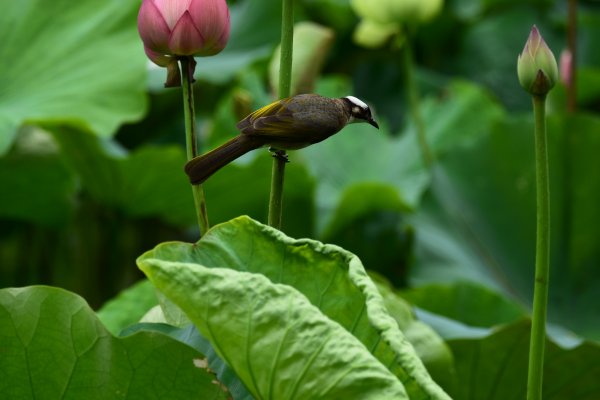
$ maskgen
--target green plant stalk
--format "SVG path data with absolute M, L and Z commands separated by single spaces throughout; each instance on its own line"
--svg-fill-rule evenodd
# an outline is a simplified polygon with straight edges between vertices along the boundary
M 278 96 L 281 98 L 289 97 L 291 88 L 291 77 L 292 65 L 294 16 L 293 11 L 293 0 L 282 0 L 282 16 L 281 45 Z M 271 186 L 268 217 L 268 224 L 277 229 L 281 229 L 284 178 L 286 161 L 284 151 L 280 151 L 278 156 L 275 156 L 273 160 Z
M 424 164 L 429 168 L 432 164 L 434 160 L 433 154 L 427 142 L 425 125 L 421 114 L 420 105 L 420 95 L 415 77 L 415 68 L 413 60 L 412 51 L 408 42 L 404 43 L 403 56 L 403 60 L 405 75 L 405 79 L 410 113 L 415 125 L 419 147 L 423 158 Z
M 271 187 L 269 203 L 268 225 L 277 229 L 281 229 L 282 213 L 283 192 L 285 172 L 285 166 L 286 162 L 282 157 L 274 156 L 272 168 Z
M 545 96 L 533 96 L 533 104 L 535 120 L 535 152 L 536 174 L 537 233 L 533 309 L 529 359 L 527 400 L 542 400 L 542 390 L 546 320 L 549 283 L 549 256 L 550 222 L 549 175 L 547 148 L 547 139 L 545 121 Z
M 195 61 L 183 56 L 180 60 L 184 113 L 186 140 L 186 152 L 188 161 L 197 156 L 197 147 L 195 131 L 195 113 L 193 91 L 193 70 L 190 65 Z M 199 229 L 201 236 L 207 232 L 209 228 L 209 224 L 206 206 L 205 194 L 202 185 L 192 185 L 192 191 Z

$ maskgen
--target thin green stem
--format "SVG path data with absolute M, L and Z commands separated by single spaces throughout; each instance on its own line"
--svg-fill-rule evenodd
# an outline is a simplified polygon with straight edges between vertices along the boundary
M 427 142 L 425 124 L 421 114 L 420 105 L 420 95 L 417 83 L 415 77 L 415 66 L 413 60 L 412 50 L 408 42 L 406 42 L 403 51 L 403 60 L 405 75 L 405 80 L 409 106 L 409 110 L 415 126 L 417 134 L 417 138 L 422 156 L 425 164 L 428 168 L 432 165 L 434 158 L 433 154 Z
M 268 221 L 269 226 L 281 229 L 282 213 L 283 187 L 284 187 L 284 174 L 286 161 L 281 157 L 274 155 L 273 162 L 271 184 Z
M 533 96 L 533 104 L 535 120 L 535 142 L 537 222 L 536 257 L 532 324 L 529 357 L 529 367 L 527 393 L 527 400 L 541 400 L 542 396 L 543 367 L 544 361 L 545 334 L 549 281 L 549 256 L 550 220 L 549 176 L 546 127 L 545 122 L 545 96 Z
M 195 122 L 195 113 L 193 91 L 193 67 L 195 62 L 192 57 L 182 57 L 180 60 L 184 113 L 186 140 L 186 151 L 188 161 L 197 156 L 197 148 Z M 207 232 L 209 225 L 204 191 L 202 185 L 192 185 L 192 191 L 198 222 L 200 236 Z
M 278 94 L 280 98 L 284 98 L 290 96 L 291 86 L 292 65 L 293 49 L 294 17 L 293 0 L 282 0 L 282 18 L 281 41 L 280 64 Z
M 279 98 L 290 97 L 293 47 L 293 28 L 294 21 L 293 6 L 293 0 L 282 0 L 282 18 L 281 41 L 280 66 L 279 77 Z M 269 207 L 268 224 L 274 228 L 281 229 L 282 217 L 283 189 L 286 159 L 285 158 L 285 152 L 280 150 L 273 160 L 271 188 Z

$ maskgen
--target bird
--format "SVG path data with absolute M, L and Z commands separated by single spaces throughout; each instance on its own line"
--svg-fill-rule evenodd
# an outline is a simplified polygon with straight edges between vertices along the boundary
M 300 94 L 291 97 L 280 99 L 253 112 L 240 121 L 236 126 L 240 133 L 225 143 L 203 155 L 197 156 L 186 163 L 185 170 L 191 184 L 196 185 L 202 183 L 224 166 L 248 152 L 267 145 L 276 157 L 280 157 L 287 161 L 285 150 L 297 150 L 322 141 L 337 133 L 350 123 L 365 122 L 379 129 L 379 125 L 374 119 L 368 105 L 356 97 L 329 98 L 316 94 Z

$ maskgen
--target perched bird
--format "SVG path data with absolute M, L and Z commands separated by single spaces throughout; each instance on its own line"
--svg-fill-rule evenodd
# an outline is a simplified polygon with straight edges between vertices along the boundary
M 192 184 L 200 184 L 221 168 L 249 151 L 265 146 L 278 150 L 292 150 L 299 149 L 324 140 L 338 132 L 348 124 L 356 122 L 366 122 L 379 129 L 378 124 L 373 118 L 370 109 L 367 104 L 355 97 L 351 96 L 340 98 L 329 98 L 314 94 L 301 94 L 274 102 L 255 111 L 238 123 L 237 127 L 241 133 L 227 142 L 206 154 L 196 157 L 188 162 L 184 169 Z M 281 152 L 276 151 L 275 156 L 281 156 Z

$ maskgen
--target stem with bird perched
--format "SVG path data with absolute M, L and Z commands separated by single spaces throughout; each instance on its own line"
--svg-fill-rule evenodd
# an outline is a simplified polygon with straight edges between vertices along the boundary
M 293 45 L 293 26 L 294 22 L 293 5 L 293 0 L 282 0 L 282 7 L 281 51 L 280 57 L 279 88 L 278 98 L 285 98 L 290 96 Z M 273 227 L 279 229 L 281 228 L 284 178 L 286 159 L 285 151 L 279 149 L 274 155 L 272 171 L 271 189 L 269 205 L 268 224 Z

